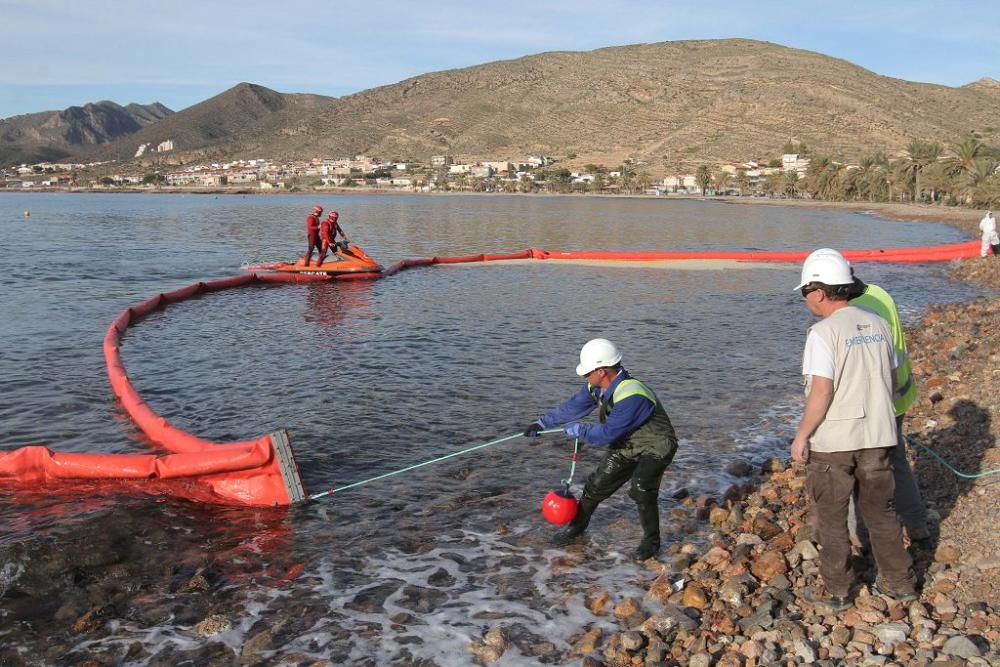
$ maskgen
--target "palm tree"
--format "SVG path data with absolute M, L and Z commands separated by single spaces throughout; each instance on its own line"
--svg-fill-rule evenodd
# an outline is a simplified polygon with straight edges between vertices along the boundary
M 832 160 L 831 156 L 823 155 L 816 155 L 811 159 L 806 171 L 806 175 L 801 187 L 812 196 L 824 199 L 837 199 L 837 179 L 842 166 Z
M 940 198 L 940 192 L 954 190 L 955 181 L 947 166 L 941 160 L 928 165 L 922 172 L 922 184 L 925 189 L 930 191 L 931 203 L 937 202 Z
M 979 206 L 996 208 L 1000 208 L 1000 175 L 994 174 L 977 186 L 973 193 L 972 199 L 974 205 Z
M 777 171 L 765 176 L 764 183 L 764 188 L 768 195 L 773 197 L 776 194 L 784 191 L 785 173 L 780 171 Z
M 606 184 L 606 179 L 605 175 L 600 171 L 596 171 L 598 172 L 593 172 L 593 180 L 591 183 L 591 190 L 597 193 L 601 193 L 604 189 Z
M 923 193 L 922 173 L 928 165 L 938 160 L 943 151 L 941 145 L 936 142 L 926 142 L 914 139 L 906 148 L 904 157 L 899 163 L 897 168 L 906 181 L 913 183 L 913 201 L 919 201 Z
M 714 187 L 717 195 L 725 195 L 730 182 L 731 176 L 727 171 L 719 170 L 713 174 Z
M 635 183 L 637 188 L 640 193 L 644 192 L 650 186 L 652 182 L 652 178 L 650 174 L 646 171 L 642 171 L 636 176 Z
M 970 136 L 958 144 L 952 146 L 951 150 L 952 154 L 946 157 L 942 160 L 948 168 L 950 172 L 956 175 L 967 173 L 973 169 L 977 160 L 983 156 L 984 145 L 978 141 L 975 137 Z
M 707 188 L 712 182 L 712 173 L 710 167 L 707 165 L 702 165 L 697 168 L 695 179 L 698 185 L 701 187 L 703 196 L 706 195 Z
M 860 198 L 862 183 L 863 172 L 861 168 L 857 166 L 848 166 L 840 169 L 837 174 L 833 184 L 835 198 L 842 200 L 856 200 Z
M 738 188 L 739 192 L 739 196 L 743 196 L 745 190 L 749 188 L 749 178 L 746 172 L 740 169 L 736 176 L 736 184 Z
M 993 178 L 998 166 L 997 162 L 988 158 L 980 158 L 974 163 L 972 168 L 962 176 L 960 180 L 961 186 L 961 193 L 962 199 L 968 203 L 989 179 Z
M 860 172 L 857 185 L 859 198 L 864 198 L 870 201 L 891 199 L 891 189 L 888 174 L 888 160 L 884 153 L 877 152 L 862 158 L 860 165 Z
M 782 190 L 787 197 L 793 198 L 798 189 L 799 183 L 799 177 L 797 171 L 792 170 L 783 173 L 782 180 Z

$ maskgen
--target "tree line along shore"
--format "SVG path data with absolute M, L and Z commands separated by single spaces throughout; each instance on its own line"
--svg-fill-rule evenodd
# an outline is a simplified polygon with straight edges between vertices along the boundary
M 238 161 L 223 164 L 174 166 L 171 171 L 155 162 L 135 173 L 113 172 L 129 168 L 127 164 L 102 163 L 96 171 L 83 165 L 42 164 L 18 167 L 16 175 L 0 169 L 0 188 L 19 189 L 166 191 L 226 193 L 277 192 L 463 192 L 521 194 L 676 195 L 725 196 L 877 203 L 926 203 L 947 207 L 1000 208 L 1000 148 L 985 144 L 972 134 L 948 146 L 936 141 L 912 140 L 905 148 L 891 152 L 877 148 L 854 162 L 839 156 L 837 152 L 812 149 L 803 143 L 787 142 L 780 158 L 699 165 L 691 174 L 677 171 L 655 179 L 647 162 L 629 158 L 611 166 L 586 161 L 572 153 L 560 158 L 532 156 L 527 163 L 504 160 L 455 162 L 451 155 L 432 156 L 430 163 L 388 161 L 367 157 L 301 160 L 279 164 L 268 160 Z M 264 171 L 257 163 L 267 163 Z

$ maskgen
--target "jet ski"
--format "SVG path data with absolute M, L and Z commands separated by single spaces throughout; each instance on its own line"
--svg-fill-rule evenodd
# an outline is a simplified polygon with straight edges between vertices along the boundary
M 314 258 L 306 265 L 303 257 L 299 257 L 294 263 L 284 262 L 241 266 L 242 270 L 259 272 L 260 271 L 284 273 L 293 273 L 309 275 L 331 275 L 349 273 L 379 273 L 383 270 L 381 266 L 366 254 L 362 248 L 352 244 L 347 244 L 346 248 L 340 244 L 332 256 L 327 256 L 320 264 L 318 258 Z

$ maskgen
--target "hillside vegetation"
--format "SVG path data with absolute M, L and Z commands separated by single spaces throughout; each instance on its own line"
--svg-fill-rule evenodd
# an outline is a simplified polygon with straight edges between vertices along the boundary
M 617 164 L 629 158 L 655 175 L 718 161 L 772 157 L 790 139 L 844 159 L 855 160 L 875 149 L 896 150 L 914 140 L 950 142 L 972 134 L 988 145 L 1000 143 L 1000 83 L 984 79 L 958 88 L 890 79 L 836 58 L 759 41 L 735 39 L 671 42 L 606 48 L 587 52 L 554 52 L 424 75 L 341 98 L 282 93 L 243 83 L 225 93 L 175 114 L 93 154 L 97 158 L 130 159 L 139 143 L 173 139 L 177 148 L 170 161 L 263 157 L 285 159 L 365 153 L 389 159 L 427 161 L 432 154 L 447 153 L 463 158 L 516 158 L 531 154 L 575 156 L 569 163 Z

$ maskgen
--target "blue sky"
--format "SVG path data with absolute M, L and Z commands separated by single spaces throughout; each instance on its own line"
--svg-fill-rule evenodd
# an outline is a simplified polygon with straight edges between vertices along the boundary
M 679 40 L 739 37 L 763 40 L 841 58 L 880 74 L 909 80 L 957 86 L 986 76 L 1000 80 L 1000 0 L 947 2 L 880 0 L 828 2 L 755 0 L 703 2 L 664 0 L 576 0 L 572 2 L 506 0 L 502 2 L 370 0 L 350 2 L 337 0 L 0 0 L 0 37 L 4 62 L 0 70 L 0 118 L 107 99 L 123 104 L 159 101 L 177 112 L 247 80 L 283 92 L 341 96 L 425 73 L 557 50 L 583 51 L 609 46 Z

